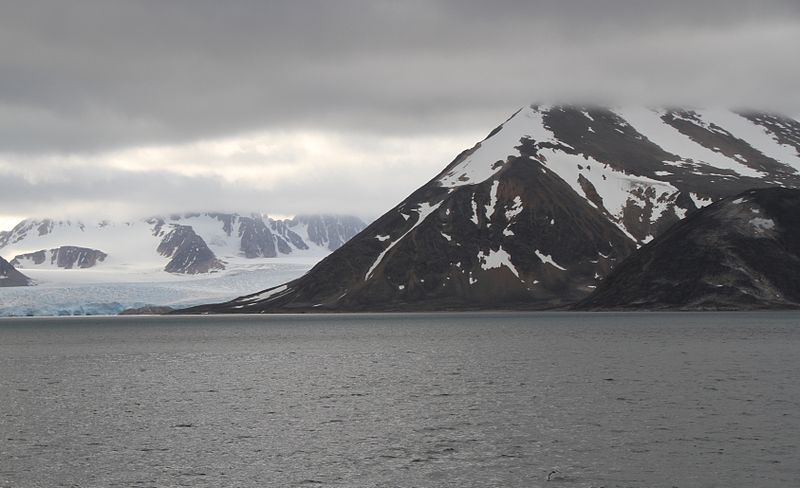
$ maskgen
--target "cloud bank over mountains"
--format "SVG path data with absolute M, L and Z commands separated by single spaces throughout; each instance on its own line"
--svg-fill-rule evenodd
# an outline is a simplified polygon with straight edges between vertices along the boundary
M 746 106 L 800 115 L 800 65 L 794 61 L 800 40 L 800 5 L 795 1 L 754 2 L 738 0 L 651 2 L 624 0 L 377 2 L 340 1 L 256 2 L 177 1 L 165 3 L 84 0 L 18 2 L 4 7 L 0 25 L 0 207 L 5 214 L 30 215 L 48 210 L 48 203 L 66 213 L 101 208 L 128 213 L 152 208 L 233 207 L 284 213 L 331 210 L 378 215 L 519 107 L 533 101 L 675 105 Z

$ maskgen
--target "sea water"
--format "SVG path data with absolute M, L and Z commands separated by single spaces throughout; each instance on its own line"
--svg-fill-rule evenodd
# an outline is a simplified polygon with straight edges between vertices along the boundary
M 482 314 L 421 314 L 0 319 L 0 486 L 27 487 L 205 486 L 483 487 L 800 487 L 800 315 L 796 313 L 690 314 L 486 313 Z

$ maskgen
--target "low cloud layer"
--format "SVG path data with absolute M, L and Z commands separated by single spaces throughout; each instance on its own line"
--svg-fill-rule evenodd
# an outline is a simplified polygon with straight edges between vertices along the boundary
M 471 134 L 454 137 L 429 136 L 409 137 L 368 137 L 322 132 L 260 132 L 251 134 L 185 144 L 135 147 L 94 154 L 72 155 L 26 155 L 24 165 L 10 157 L 0 157 L 3 213 L 7 215 L 65 218 L 85 216 L 115 220 L 194 211 L 219 211 L 289 216 L 304 213 L 330 212 L 354 214 L 367 219 L 376 217 L 390 206 L 396 204 L 439 169 L 443 162 L 453 158 L 452 149 L 471 144 Z
M 380 214 L 523 104 L 535 101 L 747 106 L 800 114 L 800 65 L 795 61 L 800 38 L 800 4 L 795 0 L 777 1 L 711 0 L 660 2 L 613 0 L 364 2 L 360 1 L 232 2 L 198 1 L 142 2 L 102 0 L 17 2 L 4 6 L 0 26 L 0 214 L 40 215 L 45 201 L 76 211 L 96 206 L 144 211 L 143 206 L 176 209 L 194 204 L 220 209 L 225 206 L 284 213 L 327 210 Z M 253 139 L 269 141 L 253 151 Z M 245 149 L 224 153 L 224 146 Z

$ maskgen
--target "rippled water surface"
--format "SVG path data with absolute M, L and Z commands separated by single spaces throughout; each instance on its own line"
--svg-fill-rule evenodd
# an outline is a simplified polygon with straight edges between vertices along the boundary
M 512 487 L 799 487 L 800 479 L 800 314 L 577 314 L 461 314 L 152 318 L 36 319 L 0 320 L 0 486 L 29 487 L 197 486 Z

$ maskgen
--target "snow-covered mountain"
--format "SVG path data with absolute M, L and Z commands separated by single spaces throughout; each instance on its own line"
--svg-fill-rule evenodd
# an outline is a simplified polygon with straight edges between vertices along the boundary
M 617 263 L 690 213 L 714 201 L 749 189 L 775 186 L 800 187 L 800 121 L 770 114 L 718 110 L 614 109 L 559 106 L 530 106 L 522 108 L 474 147 L 463 152 L 439 174 L 298 280 L 223 304 L 196 308 L 192 312 L 254 312 L 307 310 L 394 310 L 504 307 L 547 308 L 573 303 L 587 296 Z
M 90 222 L 46 219 L 22 221 L 9 232 L 0 232 L 0 254 L 24 268 L 86 268 L 92 266 L 121 272 L 136 270 L 154 271 L 163 270 L 172 273 L 194 274 L 218 271 L 226 268 L 226 263 L 241 263 L 254 258 L 271 258 L 289 255 L 321 258 L 336 249 L 364 228 L 365 224 L 357 217 L 325 215 L 299 216 L 293 219 L 277 220 L 257 215 L 248 216 L 218 213 L 195 213 L 127 222 Z

